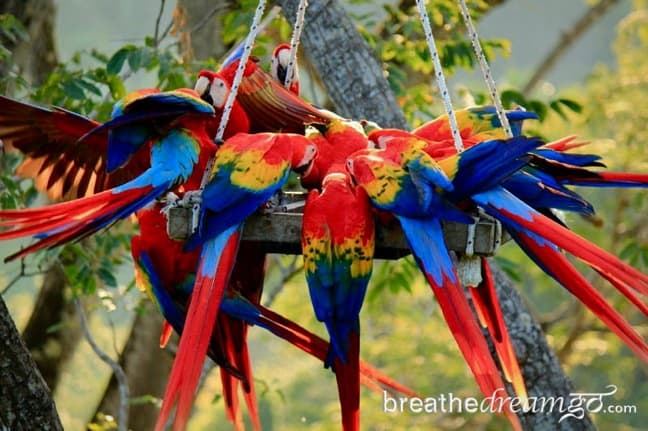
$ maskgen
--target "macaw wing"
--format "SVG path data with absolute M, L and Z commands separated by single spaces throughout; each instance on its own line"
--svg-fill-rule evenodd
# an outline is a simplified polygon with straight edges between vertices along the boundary
M 124 183 L 134 178 L 149 167 L 148 157 L 142 156 L 134 157 L 121 169 L 116 170 L 109 175 L 106 171 L 106 156 L 108 144 L 108 132 L 104 131 L 83 142 L 78 142 L 80 137 L 97 127 L 100 123 L 61 108 L 45 108 L 0 96 L 0 138 L 7 149 L 21 152 L 26 157 L 17 170 L 17 174 L 23 177 L 34 179 L 37 189 L 47 193 L 51 200 L 71 199 L 91 195 Z
M 331 114 L 317 109 L 277 83 L 272 77 L 257 67 L 253 72 L 243 78 L 239 90 L 237 98 L 252 121 L 251 132 L 260 131 L 302 131 L 305 125 L 313 123 L 320 124 L 325 124 L 333 118 Z
M 333 257 L 333 249 L 331 233 L 328 224 L 326 214 L 331 209 L 321 204 L 319 191 L 314 190 L 309 193 L 305 207 L 302 228 L 302 251 L 304 258 L 305 273 L 313 306 L 318 320 L 323 321 L 330 320 L 334 309 L 332 294 L 332 288 L 334 284 Z
M 110 121 L 98 126 L 79 139 L 84 140 L 96 134 L 109 130 L 108 139 L 106 168 L 109 173 L 125 165 L 132 156 L 148 141 L 158 136 L 161 128 L 168 128 L 169 124 L 174 125 L 174 120 L 187 115 L 201 115 L 207 117 L 212 117 L 216 114 L 212 105 L 202 100 L 196 92 L 190 89 L 179 89 L 162 93 L 158 89 L 145 89 L 130 93 L 115 104 Z

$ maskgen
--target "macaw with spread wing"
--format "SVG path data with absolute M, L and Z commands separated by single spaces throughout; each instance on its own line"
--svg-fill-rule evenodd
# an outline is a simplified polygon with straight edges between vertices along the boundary
M 104 129 L 79 143 L 78 139 L 102 124 L 67 110 L 56 107 L 50 109 L 18 101 L 5 96 L 0 96 L 0 137 L 6 151 L 18 151 L 24 155 L 24 159 L 16 171 L 17 175 L 26 178 L 32 178 L 37 189 L 48 194 L 49 198 L 54 201 L 65 200 L 87 196 L 121 185 L 132 179 L 150 167 L 150 154 L 143 152 L 136 152 L 124 166 L 107 173 L 106 164 L 106 156 L 108 152 L 108 130 Z
M 375 229 L 369 201 L 364 191 L 352 185 L 350 177 L 341 166 L 327 175 L 322 182 L 322 191 L 313 190 L 309 193 L 304 211 L 302 230 L 302 245 L 305 269 L 311 300 L 317 319 L 325 323 L 330 339 L 330 347 L 325 366 L 332 366 L 336 376 L 342 414 L 343 430 L 359 430 L 360 377 L 359 370 L 360 325 L 359 316 L 372 269 L 375 240 Z
M 244 221 L 267 201 L 285 183 L 291 170 L 304 170 L 308 168 L 316 154 L 316 148 L 304 136 L 292 134 L 261 133 L 257 134 L 238 134 L 226 141 L 218 150 L 210 180 L 202 193 L 201 220 L 199 231 L 187 243 L 188 250 L 201 245 L 201 255 L 194 288 L 181 340 L 166 391 L 156 430 L 162 430 L 174 404 L 178 403 L 174 425 L 174 429 L 183 429 L 188 419 L 202 364 L 214 326 L 216 317 L 235 262 Z
M 127 163 L 141 151 L 150 154 L 149 167 L 128 182 L 90 196 L 41 208 L 0 211 L 0 226 L 11 228 L 0 233 L 0 239 L 8 239 L 34 235 L 38 235 L 39 241 L 8 257 L 8 261 L 41 249 L 52 247 L 83 238 L 133 214 L 167 193 L 180 187 L 193 176 L 201 179 L 202 173 L 194 170 L 201 157 L 214 151 L 214 145 L 206 132 L 206 125 L 214 119 L 214 108 L 200 99 L 193 90 L 183 89 L 166 92 L 151 89 L 138 91 L 128 95 L 115 105 L 111 121 L 93 129 L 84 135 L 91 139 L 108 131 L 107 154 L 104 160 L 109 174 Z

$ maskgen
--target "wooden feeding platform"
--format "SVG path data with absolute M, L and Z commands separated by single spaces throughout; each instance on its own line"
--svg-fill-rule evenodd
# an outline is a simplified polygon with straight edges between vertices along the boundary
M 284 192 L 280 203 L 271 210 L 254 214 L 245 222 L 242 241 L 255 243 L 267 253 L 298 255 L 302 253 L 301 246 L 301 234 L 303 202 L 308 194 L 304 192 Z M 492 256 L 503 242 L 509 239 L 495 220 L 481 216 L 474 225 L 452 222 L 443 223 L 445 241 L 449 250 L 465 253 L 468 248 L 472 247 L 474 256 Z M 409 247 L 398 223 L 395 221 L 388 226 L 377 224 L 375 258 L 394 260 L 410 254 Z M 175 238 L 188 238 L 191 215 L 191 209 L 180 208 L 169 212 L 169 234 Z M 474 229 L 473 243 L 469 244 L 471 229 Z

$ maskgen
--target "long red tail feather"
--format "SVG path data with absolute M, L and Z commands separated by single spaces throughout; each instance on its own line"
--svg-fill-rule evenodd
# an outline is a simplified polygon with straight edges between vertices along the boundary
M 360 340 L 359 333 L 352 331 L 349 336 L 349 350 L 346 358 L 348 362 L 344 363 L 337 357 L 334 361 L 334 367 L 342 415 L 342 427 L 343 431 L 358 431 L 360 428 L 360 379 L 359 348 Z
M 535 258 L 551 269 L 552 274 L 556 277 L 558 281 L 572 293 L 598 317 L 628 345 L 643 361 L 648 362 L 648 346 L 641 336 L 632 327 L 605 299 L 576 269 L 567 259 L 564 255 L 547 245 L 539 245 L 531 238 L 521 233 L 520 240 L 524 246 L 533 252 Z
M 490 397 L 496 394 L 505 394 L 506 390 L 495 363 L 490 354 L 488 346 L 472 311 L 462 288 L 457 282 L 453 282 L 444 275 L 444 285 L 437 285 L 432 277 L 425 274 L 442 311 L 446 322 L 474 376 L 484 396 Z M 519 419 L 508 407 L 508 403 L 504 403 L 504 413 L 515 429 L 521 429 Z
M 482 258 L 482 274 L 483 280 L 480 285 L 469 289 L 476 310 L 481 322 L 488 330 L 492 338 L 506 378 L 512 385 L 518 397 L 522 399 L 527 399 L 528 397 L 524 381 L 517 359 L 511 338 L 510 338 L 496 294 L 495 290 L 495 286 L 489 263 L 487 258 Z
M 174 431 L 184 430 L 189 417 L 200 375 L 224 292 L 235 260 L 240 238 L 240 232 L 236 231 L 229 237 L 220 257 L 215 274 L 210 275 L 203 267 L 204 258 L 199 268 L 182 335 L 165 392 L 162 407 L 156 424 L 155 431 L 162 431 L 174 405 L 177 400 L 178 404 L 174 424 Z

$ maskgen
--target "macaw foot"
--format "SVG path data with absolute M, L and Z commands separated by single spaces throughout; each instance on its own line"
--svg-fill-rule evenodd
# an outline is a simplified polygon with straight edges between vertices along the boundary
M 200 220 L 200 207 L 202 200 L 200 189 L 195 191 L 190 191 L 185 193 L 182 198 L 173 193 L 168 193 L 164 200 L 167 204 L 160 210 L 167 217 L 167 232 L 170 237 L 177 240 L 184 240 L 190 237 L 198 228 Z
M 263 214 L 284 213 L 288 212 L 292 212 L 296 210 L 305 206 L 305 200 L 295 200 L 290 198 L 291 194 L 290 193 L 286 193 L 280 190 L 272 196 L 265 205 L 262 211 Z

